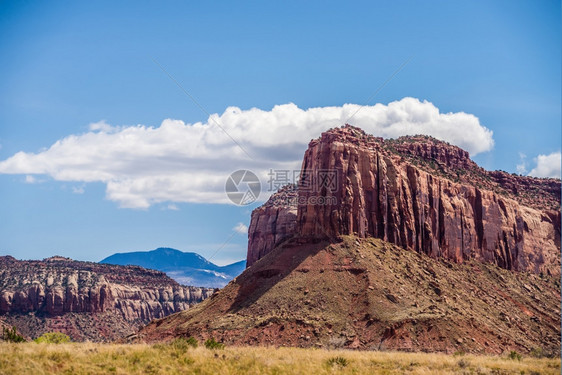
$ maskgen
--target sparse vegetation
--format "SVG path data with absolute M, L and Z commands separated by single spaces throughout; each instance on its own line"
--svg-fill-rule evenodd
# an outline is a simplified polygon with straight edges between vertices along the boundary
M 210 338 L 206 340 L 204 344 L 207 349 L 212 349 L 210 350 L 219 349 L 224 349 L 224 344 L 216 341 L 214 338 Z
M 189 349 L 190 348 L 197 348 L 198 346 L 198 341 L 193 337 L 185 338 L 181 337 L 183 338 L 177 338 L 173 340 L 170 344 L 170 345 L 176 349 L 185 351 Z
M 554 358 L 556 355 L 557 354 L 553 353 L 547 351 L 542 348 L 538 347 L 539 348 L 534 348 L 530 351 L 529 355 L 535 358 Z
M 460 368 L 465 368 L 469 366 L 469 362 L 464 359 L 462 359 L 458 361 L 457 364 Z
M 186 341 L 188 345 L 194 348 L 197 348 L 198 346 L 198 341 L 193 337 L 189 337 Z
M 241 293 L 236 283 L 222 290 L 217 297 L 179 314 L 177 319 L 164 320 L 157 326 L 153 323 L 145 332 L 149 338 L 172 333 L 178 322 L 190 322 L 185 334 L 194 336 L 203 331 L 208 335 L 203 339 L 197 336 L 202 347 L 206 338 L 213 337 L 218 341 L 228 342 L 227 346 L 248 344 L 240 338 L 249 330 L 256 328 L 263 334 L 256 334 L 253 345 L 273 346 L 290 345 L 307 346 L 334 350 L 355 346 L 362 350 L 377 347 L 381 350 L 394 350 L 397 341 L 386 340 L 381 344 L 368 333 L 393 325 L 398 328 L 394 334 L 411 338 L 413 351 L 458 351 L 455 363 L 462 359 L 463 352 L 489 352 L 502 348 L 503 342 L 517 342 L 523 344 L 510 346 L 510 350 L 526 353 L 525 348 L 540 347 L 549 352 L 556 352 L 557 329 L 542 333 L 523 309 L 513 309 L 512 298 L 534 315 L 548 314 L 548 321 L 559 321 L 560 290 L 552 284 L 558 280 L 548 274 L 545 280 L 532 273 L 516 273 L 473 260 L 467 260 L 461 264 L 443 260 L 438 261 L 412 251 L 402 249 L 378 239 L 341 236 L 341 243 L 319 244 L 320 251 L 282 248 L 276 251 L 292 252 L 288 258 L 299 264 L 298 270 L 280 278 L 259 275 L 258 279 L 265 291 L 251 304 L 230 306 L 236 313 L 225 312 L 222 308 Z M 272 258 L 263 258 L 259 270 L 271 270 L 276 266 Z M 498 298 L 497 288 L 504 291 L 510 298 Z M 350 310 L 358 324 L 350 325 Z M 474 322 L 457 329 L 457 322 Z M 496 332 L 493 336 L 480 327 L 488 327 Z M 436 336 L 427 336 L 424 331 L 429 327 Z M 355 310 L 355 306 L 369 306 L 368 310 Z M 390 301 L 387 294 L 395 296 L 398 303 Z M 234 342 L 226 341 L 224 337 L 230 337 Z M 526 288 L 539 292 L 529 293 Z M 507 360 L 508 350 L 502 358 Z
M 521 354 L 517 353 L 518 352 L 511 350 L 508 356 L 508 358 L 512 360 L 516 360 L 521 361 L 522 358 Z
M 2 334 L 3 340 L 4 340 L 8 342 L 17 343 L 26 342 L 25 338 L 17 333 L 17 330 L 15 326 L 11 327 L 13 328 L 8 328 L 4 327 L 3 330 L 3 336 Z
M 345 358 L 341 356 L 337 356 L 335 357 L 329 358 L 327 362 L 328 366 L 333 367 L 337 366 L 338 367 L 346 367 L 348 364 L 348 360 Z
M 39 344 L 41 343 L 52 344 L 60 344 L 70 342 L 71 340 L 69 336 L 63 333 L 59 332 L 47 332 L 42 335 L 36 339 L 34 341 Z
M 259 347 L 226 347 L 220 354 L 202 347 L 194 348 L 187 344 L 188 338 L 166 344 L 115 344 L 69 343 L 57 345 L 48 345 L 0 343 L 0 374 L 43 374 L 47 373 L 74 374 L 179 374 L 184 373 L 203 374 L 222 374 L 226 375 L 247 373 L 258 374 L 405 374 L 516 374 L 560 374 L 560 359 L 538 358 L 526 356 L 519 361 L 514 361 L 505 356 L 478 356 L 467 353 L 461 358 L 446 354 L 310 349 Z M 178 350 L 178 346 L 188 345 L 189 350 Z

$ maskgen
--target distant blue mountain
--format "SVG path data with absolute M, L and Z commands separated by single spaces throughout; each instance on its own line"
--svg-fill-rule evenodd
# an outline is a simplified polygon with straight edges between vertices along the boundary
M 245 269 L 246 265 L 246 261 L 244 260 L 224 266 L 219 266 L 209 261 L 197 253 L 189 252 L 184 252 L 170 248 L 159 248 L 154 250 L 123 253 L 115 253 L 99 262 L 102 263 L 120 265 L 137 265 L 146 268 L 162 271 L 181 284 L 186 285 L 221 288 Z

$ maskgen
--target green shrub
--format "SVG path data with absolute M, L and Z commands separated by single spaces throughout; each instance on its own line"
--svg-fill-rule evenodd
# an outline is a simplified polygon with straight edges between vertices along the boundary
M 170 344 L 173 348 L 180 350 L 185 350 L 189 349 L 189 347 L 195 348 L 198 346 L 198 342 L 195 338 L 191 337 L 187 338 L 188 339 L 181 337 L 173 340 Z
M 24 337 L 17 333 L 17 329 L 14 325 L 11 329 L 9 328 L 4 327 L 3 330 L 3 339 L 8 342 L 18 343 L 27 341 L 23 338 Z
M 198 341 L 194 337 L 190 336 L 186 341 L 188 345 L 194 348 L 197 348 L 198 346 Z
M 153 348 L 160 351 L 165 351 L 169 349 L 169 348 L 168 344 L 160 343 L 155 343 L 157 344 L 153 344 L 152 347 Z
M 509 359 L 514 360 L 518 360 L 520 361 L 522 357 L 520 354 L 515 351 L 511 350 L 508 356 Z
M 57 344 L 66 343 L 71 341 L 70 337 L 67 335 L 63 333 L 59 332 L 46 332 L 36 339 L 34 340 L 36 343 Z
M 207 349 L 224 349 L 224 344 L 216 341 L 214 338 L 209 338 L 211 339 L 207 339 L 204 344 Z
M 342 367 L 346 367 L 348 364 L 349 363 L 347 359 L 343 357 L 340 356 L 329 358 L 327 362 L 328 366 L 332 367 L 337 366 Z

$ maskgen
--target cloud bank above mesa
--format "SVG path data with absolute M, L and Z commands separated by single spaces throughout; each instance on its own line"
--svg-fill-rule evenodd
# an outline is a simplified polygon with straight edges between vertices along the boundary
M 555 177 L 560 178 L 561 174 L 561 169 L 562 155 L 560 151 L 545 155 L 538 155 L 535 160 L 537 165 L 529 173 L 529 175 L 539 177 Z
M 318 137 L 322 131 L 350 122 L 369 133 L 388 138 L 405 135 L 426 134 L 459 146 L 474 155 L 491 150 L 494 145 L 493 132 L 482 125 L 476 116 L 462 112 L 442 113 L 430 102 L 408 97 L 390 103 L 363 107 L 353 104 L 338 106 L 302 109 L 293 104 L 278 105 L 269 111 L 254 108 L 247 110 L 229 106 L 222 114 L 212 114 L 207 121 L 190 124 L 179 120 L 165 119 L 158 128 L 143 125 L 129 126 L 112 126 L 104 122 L 91 124 L 87 133 L 70 135 L 56 142 L 48 148 L 37 153 L 19 152 L 0 163 L 0 174 L 29 174 L 28 182 L 35 179 L 32 175 L 46 175 L 55 180 L 82 183 L 101 182 L 106 184 L 106 198 L 125 208 L 147 208 L 154 204 L 168 202 L 229 203 L 223 189 L 227 176 L 236 169 L 248 169 L 254 171 L 265 184 L 270 170 L 298 170 L 305 150 L 310 139 Z M 540 167 L 542 154 L 535 169 L 537 175 L 552 172 Z M 552 163 L 548 156 L 544 162 Z

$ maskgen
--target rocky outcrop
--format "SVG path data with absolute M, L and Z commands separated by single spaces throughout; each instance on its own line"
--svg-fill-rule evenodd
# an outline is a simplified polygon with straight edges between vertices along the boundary
M 476 186 L 481 189 L 495 192 L 503 196 L 508 196 L 523 205 L 541 210 L 560 210 L 561 180 L 550 178 L 536 178 L 510 174 L 504 171 L 486 171 L 471 160 L 467 151 L 427 136 L 405 136 L 395 140 L 391 139 L 382 141 L 382 147 L 386 150 L 398 155 L 404 160 L 429 173 L 437 176 L 444 177 L 455 182 Z
M 271 196 L 267 202 L 252 212 L 250 226 L 248 232 L 248 248 L 253 250 L 248 252 L 247 261 L 247 267 L 251 266 L 254 262 L 266 255 L 275 245 L 280 243 L 294 235 L 296 229 L 297 205 L 298 194 L 295 185 L 287 185 Z
M 213 296 L 193 308 L 150 323 L 137 335 L 141 340 L 151 342 L 191 336 L 203 341 L 211 337 L 228 345 L 248 345 L 334 348 L 444 352 L 461 352 L 500 354 L 512 350 L 526 354 L 536 347 L 556 356 L 560 349 L 560 280 L 553 276 L 508 271 L 488 263 L 469 261 L 458 264 L 443 259 L 437 260 L 375 238 L 361 238 L 343 235 L 337 242 L 300 243 L 298 238 L 289 239 L 261 259 Z
M 311 141 L 304 157 L 302 168 L 304 177 L 298 190 L 298 205 L 290 207 L 282 207 L 283 211 L 297 211 L 294 235 L 300 238 L 336 238 L 342 235 L 354 234 L 360 237 L 376 237 L 409 249 L 435 257 L 443 257 L 459 263 L 471 259 L 492 263 L 506 269 L 560 275 L 560 180 L 513 176 L 503 172 L 488 172 L 477 166 L 462 149 L 425 136 L 405 137 L 394 140 L 385 140 L 367 135 L 359 129 L 347 126 L 324 132 L 319 139 Z M 267 210 L 259 208 L 253 212 L 249 235 L 248 259 L 254 262 L 279 243 L 271 235 L 266 242 L 258 238 L 262 233 L 278 233 L 277 221 L 269 219 Z M 257 228 L 257 222 L 261 223 L 258 235 L 251 228 Z M 284 228 L 292 227 L 284 222 Z
M 215 289 L 186 286 L 182 286 L 168 277 L 164 273 L 135 266 L 120 266 L 74 261 L 67 258 L 55 257 L 39 261 L 19 261 L 10 256 L 0 257 L 0 314 L 12 322 L 14 316 L 32 313 L 49 318 L 80 314 L 96 315 L 100 314 L 106 317 L 112 314 L 115 319 L 130 325 L 129 331 L 133 331 L 136 326 L 147 323 L 151 320 L 184 310 L 210 296 Z M 94 340 L 100 337 L 85 337 Z
M 491 353 L 498 354 L 511 350 L 527 353 L 538 346 L 551 354 L 560 349 L 560 180 L 536 179 L 508 175 L 504 172 L 486 172 L 470 160 L 468 153 L 458 148 L 427 137 L 404 137 L 397 140 L 386 140 L 369 136 L 356 128 L 347 126 L 325 132 L 319 139 L 311 141 L 305 155 L 299 185 L 282 189 L 252 213 L 249 231 L 248 262 L 251 266 L 217 293 L 194 308 L 150 323 L 139 332 L 138 339 L 150 342 L 193 336 L 202 341 L 212 337 L 229 345 L 257 345 L 389 350 Z

